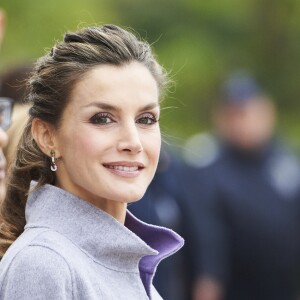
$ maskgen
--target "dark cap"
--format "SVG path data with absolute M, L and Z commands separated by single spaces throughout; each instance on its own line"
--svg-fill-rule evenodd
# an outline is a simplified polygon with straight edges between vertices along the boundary
M 264 95 L 262 89 L 254 78 L 246 71 L 238 71 L 231 74 L 224 83 L 221 89 L 220 94 L 220 101 L 225 104 L 242 105 L 254 99 Z

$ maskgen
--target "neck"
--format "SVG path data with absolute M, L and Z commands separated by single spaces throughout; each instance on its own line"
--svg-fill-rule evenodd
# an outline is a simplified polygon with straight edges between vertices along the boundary
M 101 201 L 100 201 L 96 199 L 89 200 L 83 199 L 104 211 L 109 214 L 113 217 L 119 222 L 124 225 L 126 216 L 127 203 L 111 200 L 105 199 L 101 199 Z
M 73 189 L 68 189 L 67 185 L 60 184 L 57 179 L 56 184 L 56 186 L 64 190 L 65 190 L 87 202 L 88 202 L 109 214 L 113 217 L 119 222 L 124 225 L 126 216 L 127 203 L 123 202 L 117 201 L 96 197 L 91 195 L 88 198 L 82 197 L 81 192 Z
M 122 224 L 124 225 L 126 216 L 127 203 L 120 202 L 109 200 L 107 200 L 105 204 L 104 202 L 104 205 L 95 205 L 112 216 L 118 221 Z

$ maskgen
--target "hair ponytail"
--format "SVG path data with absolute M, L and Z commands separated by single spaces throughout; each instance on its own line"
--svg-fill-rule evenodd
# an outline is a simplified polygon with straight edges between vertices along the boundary
M 0 236 L 0 257 L 3 256 L 7 249 L 24 230 L 25 222 L 25 208 L 27 199 L 30 189 L 31 180 L 35 180 L 38 182 L 37 187 L 47 183 L 53 183 L 55 179 L 53 173 L 49 172 L 49 162 L 47 157 L 37 146 L 31 135 L 31 126 L 32 118 L 30 118 L 24 130 L 18 145 L 17 151 L 14 159 L 10 167 L 6 197 L 1 205 L 0 215 L 1 219 Z

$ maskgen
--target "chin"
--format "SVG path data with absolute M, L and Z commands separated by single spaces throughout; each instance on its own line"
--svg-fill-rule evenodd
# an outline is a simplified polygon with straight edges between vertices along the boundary
M 142 197 L 138 197 L 140 198 L 137 198 L 133 200 L 128 201 L 125 203 L 129 203 L 128 204 L 140 201 Z
M 125 203 L 131 203 L 139 201 L 144 195 L 145 193 L 145 191 L 141 192 L 137 192 L 137 191 L 132 192 L 128 191 L 129 192 L 125 193 L 119 197 L 120 200 L 118 201 Z M 124 197 L 124 194 L 126 194 L 126 197 Z

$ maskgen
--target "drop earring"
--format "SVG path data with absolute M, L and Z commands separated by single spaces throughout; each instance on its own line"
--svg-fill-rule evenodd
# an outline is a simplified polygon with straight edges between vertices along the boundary
M 55 157 L 55 151 L 53 150 L 52 149 L 50 153 L 51 157 L 51 165 L 50 167 L 51 171 L 55 172 L 57 170 L 57 166 L 55 162 L 56 158 Z

